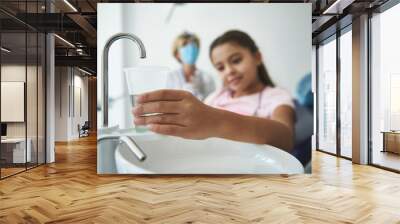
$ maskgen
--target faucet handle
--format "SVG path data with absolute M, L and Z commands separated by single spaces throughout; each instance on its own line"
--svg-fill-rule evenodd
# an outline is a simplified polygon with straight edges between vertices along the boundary
M 144 161 L 146 159 L 146 155 L 145 154 L 133 139 L 132 137 L 128 136 L 122 136 L 119 138 L 120 142 L 121 143 L 125 143 L 132 152 L 137 158 L 140 161 Z
M 116 141 L 118 140 L 120 144 L 125 143 L 130 151 L 134 154 L 139 161 L 143 162 L 147 157 L 145 153 L 143 151 L 134 140 L 133 138 L 128 136 L 112 135 L 106 135 L 104 136 L 100 136 L 97 141 L 98 143 L 107 140 L 111 140 Z

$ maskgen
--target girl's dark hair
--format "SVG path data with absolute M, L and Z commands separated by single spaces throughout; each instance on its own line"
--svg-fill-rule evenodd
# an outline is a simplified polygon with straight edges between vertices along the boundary
M 209 55 L 211 59 L 211 53 L 214 48 L 220 45 L 231 42 L 237 44 L 242 47 L 249 49 L 251 53 L 255 54 L 255 53 L 259 52 L 259 50 L 252 38 L 246 33 L 238 30 L 231 30 L 226 32 L 213 41 L 210 47 Z M 258 74 L 257 74 L 259 78 L 262 83 L 268 86 L 274 87 L 274 85 L 264 64 L 265 63 L 261 63 L 258 67 L 257 72 L 258 70 Z

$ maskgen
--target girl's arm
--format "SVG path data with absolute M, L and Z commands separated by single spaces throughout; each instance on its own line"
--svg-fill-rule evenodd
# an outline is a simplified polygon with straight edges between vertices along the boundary
M 288 106 L 279 106 L 274 111 L 271 119 L 262 118 L 251 116 L 246 116 L 223 110 L 218 110 L 215 112 L 219 125 L 215 135 L 222 138 L 259 144 L 268 144 L 289 151 L 293 148 L 294 140 L 294 112 L 292 108 Z
M 294 113 L 293 109 L 288 106 L 280 106 L 274 110 L 272 117 L 269 119 L 241 115 L 231 112 L 214 108 L 204 104 L 188 92 L 179 90 L 159 90 L 141 95 L 138 99 L 139 105 L 132 110 L 135 116 L 135 123 L 139 125 L 148 125 L 151 130 L 157 133 L 178 136 L 193 139 L 204 139 L 210 137 L 219 137 L 234 140 L 260 144 L 269 144 L 288 151 L 292 149 L 294 136 L 293 135 Z M 140 116 L 147 113 L 162 113 L 162 114 L 150 116 Z

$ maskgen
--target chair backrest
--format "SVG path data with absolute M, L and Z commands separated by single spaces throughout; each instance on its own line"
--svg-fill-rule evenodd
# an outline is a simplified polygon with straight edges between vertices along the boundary
M 310 163 L 311 159 L 312 142 L 313 128 L 313 102 L 312 81 L 312 77 L 310 72 L 301 79 L 297 86 L 296 91 L 295 110 L 296 114 L 295 133 L 295 145 L 291 153 L 293 155 L 305 166 Z
M 89 121 L 85 121 L 84 125 L 81 127 L 86 129 L 90 128 L 90 124 Z
M 295 145 L 300 144 L 307 140 L 312 138 L 313 133 L 313 111 L 311 110 L 307 107 L 300 105 L 296 100 L 295 103 L 296 120 L 295 127 Z
M 312 77 L 311 73 L 308 73 L 301 79 L 297 85 L 296 90 L 296 95 L 295 93 L 296 99 L 300 105 L 307 107 L 312 109 L 313 105 L 313 101 L 312 82 Z
M 311 155 L 313 128 L 313 112 L 307 107 L 300 105 L 296 100 L 295 102 L 296 121 L 295 126 L 295 145 L 291 153 L 293 155 L 305 166 L 311 161 Z

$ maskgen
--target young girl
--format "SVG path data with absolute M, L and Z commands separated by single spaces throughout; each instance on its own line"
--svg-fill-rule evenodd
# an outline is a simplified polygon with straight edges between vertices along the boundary
M 227 32 L 218 38 L 211 44 L 210 51 L 211 62 L 219 72 L 224 84 L 223 88 L 206 99 L 206 104 L 201 102 L 188 92 L 176 90 L 161 90 L 143 94 L 138 99 L 139 105 L 132 110 L 135 117 L 134 122 L 139 125 L 147 125 L 153 131 L 157 133 L 177 136 L 194 139 L 202 139 L 210 137 L 218 137 L 259 144 L 269 144 L 288 151 L 293 148 L 295 114 L 293 102 L 289 93 L 282 89 L 274 86 L 262 61 L 262 56 L 253 40 L 244 32 L 234 30 Z M 145 117 L 141 115 L 147 113 L 163 113 L 158 115 Z

